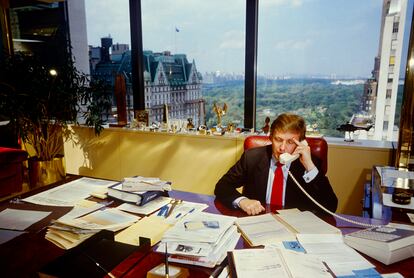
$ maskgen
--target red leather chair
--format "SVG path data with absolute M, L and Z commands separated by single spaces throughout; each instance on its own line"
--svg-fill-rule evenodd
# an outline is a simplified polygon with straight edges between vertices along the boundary
M 328 147 L 327 143 L 325 139 L 321 137 L 307 137 L 306 140 L 310 146 L 312 155 L 320 159 L 321 161 L 321 167 L 320 171 L 322 171 L 324 175 L 327 173 L 328 163 L 328 159 L 327 155 Z M 268 136 L 253 135 L 246 138 L 244 142 L 244 151 L 251 148 L 263 146 L 272 144 Z
M 22 191 L 23 177 L 23 163 L 27 158 L 28 155 L 26 151 L 19 149 L 0 147 L 0 197 L 8 195 L 12 193 Z

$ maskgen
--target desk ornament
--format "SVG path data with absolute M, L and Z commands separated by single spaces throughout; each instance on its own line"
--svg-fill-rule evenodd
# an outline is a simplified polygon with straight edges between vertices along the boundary
M 147 110 L 135 110 L 135 116 L 137 124 L 136 123 L 137 128 L 143 128 L 148 126 L 149 124 L 149 111 Z
M 194 128 L 193 120 L 192 118 L 188 118 L 187 121 L 188 121 L 186 127 L 187 130 L 193 130 Z
M 165 244 L 165 263 L 162 263 L 151 269 L 147 274 L 146 278 L 158 278 L 162 277 L 175 278 L 185 278 L 189 276 L 189 272 L 188 269 L 169 265 L 168 258 L 168 254 L 167 245 L 169 244 Z
M 200 125 L 198 129 L 199 134 L 202 135 L 206 135 L 207 133 L 207 127 L 204 125 Z
M 262 128 L 263 133 L 267 135 L 269 133 L 270 127 L 269 122 L 270 124 L 270 117 L 267 116 L 265 119 L 265 124 Z
M 213 108 L 213 112 L 216 114 L 217 118 L 217 129 L 221 129 L 222 125 L 222 118 L 227 112 L 228 107 L 226 103 L 224 103 L 223 107 L 218 106 L 217 103 L 214 103 Z

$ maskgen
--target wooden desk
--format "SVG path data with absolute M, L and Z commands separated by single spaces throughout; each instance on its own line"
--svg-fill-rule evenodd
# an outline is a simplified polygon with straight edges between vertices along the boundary
M 178 191 L 174 191 L 169 195 L 174 198 L 181 199 L 189 201 L 205 203 L 210 206 L 204 211 L 215 213 L 240 217 L 247 216 L 243 211 L 229 209 L 216 200 L 214 196 L 204 195 Z M 414 277 L 414 269 L 412 266 L 414 263 L 414 257 L 388 266 L 381 263 L 366 256 L 365 257 L 376 266 L 377 271 L 383 274 L 388 273 L 399 272 L 405 277 Z M 163 255 L 155 253 L 150 253 L 148 256 L 148 260 L 143 260 L 129 271 L 122 277 L 145 277 L 147 271 L 163 262 Z M 357 226 L 336 218 L 330 217 L 324 217 L 324 220 L 337 227 L 345 234 L 359 230 Z M 214 274 L 219 273 L 220 269 L 215 269 L 216 271 L 206 268 L 193 266 L 179 265 L 189 269 L 191 277 L 209 277 L 212 273 Z M 377 224 L 385 224 L 382 220 L 362 218 L 354 216 L 342 215 L 351 219 L 366 223 Z M 121 273 L 129 267 L 128 266 L 121 264 L 115 269 Z M 246 248 L 249 246 L 241 239 L 236 248 Z M 272 212 L 279 208 L 267 206 L 266 208 L 266 212 Z
M 69 210 L 69 208 L 43 207 L 43 210 L 49 210 L 53 211 L 53 215 L 46 220 L 38 223 L 29 229 L 29 232 L 4 244 L 0 245 L 0 265 L 3 277 L 37 277 L 37 271 L 57 257 L 62 255 L 65 251 L 51 243 L 44 238 L 48 221 L 49 220 L 63 214 Z M 133 254 L 111 271 L 116 277 L 146 277 L 146 274 L 149 270 L 163 262 L 164 258 L 161 254 L 155 253 L 150 250 L 144 251 L 140 250 Z M 247 215 L 239 210 L 232 210 L 225 207 L 212 196 L 178 191 L 171 191 L 170 196 L 174 198 L 190 201 L 204 203 L 208 204 L 207 212 L 236 216 L 245 216 Z M 386 266 L 372 259 L 368 258 L 376 267 L 380 273 L 386 273 L 399 272 L 405 277 L 414 277 L 414 257 L 388 266 Z M 187 265 L 179 265 L 188 269 L 191 277 L 206 277 L 220 273 L 220 267 L 213 269 Z M 344 233 L 348 233 L 357 230 L 355 226 L 331 217 L 326 217 L 325 220 L 341 229 Z M 8 201 L 0 202 L 0 210 L 10 207 L 20 206 L 20 207 L 40 209 L 40 206 L 28 204 L 12 204 Z M 353 219 L 368 223 L 379 224 L 384 222 L 380 220 L 370 219 L 359 217 L 347 216 Z M 238 243 L 237 248 L 243 248 L 248 247 L 242 239 Z M 273 211 L 278 208 L 267 206 L 267 212 Z M 37 193 L 45 188 L 32 192 Z M 227 261 L 224 261 L 223 267 Z M 21 197 L 26 197 L 27 194 Z

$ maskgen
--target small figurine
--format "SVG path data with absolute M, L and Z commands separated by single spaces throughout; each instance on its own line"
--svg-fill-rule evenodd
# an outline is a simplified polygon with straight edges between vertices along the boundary
M 217 116 L 217 127 L 221 128 L 222 122 L 222 115 L 223 117 L 226 113 L 228 108 L 226 103 L 224 103 L 223 108 L 219 107 L 215 102 L 213 106 L 213 111 Z
M 232 133 L 234 132 L 235 128 L 235 124 L 231 122 L 229 124 L 228 122 L 227 131 L 227 132 Z
M 270 133 L 269 132 L 269 128 L 270 128 L 269 124 L 270 122 L 270 118 L 267 116 L 265 119 L 265 125 L 266 126 L 262 127 L 262 131 L 266 134 Z
M 188 131 L 189 130 L 194 129 L 193 119 L 192 118 L 188 118 L 187 120 L 188 122 L 186 127 Z

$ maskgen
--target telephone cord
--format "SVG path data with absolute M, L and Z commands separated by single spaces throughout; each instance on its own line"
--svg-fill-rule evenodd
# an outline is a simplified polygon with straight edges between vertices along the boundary
M 353 224 L 370 228 L 375 227 L 379 227 L 382 225 L 376 225 L 365 223 L 360 222 L 346 218 L 330 211 L 316 201 L 299 183 L 290 171 L 288 171 L 289 176 L 291 177 L 296 184 L 307 197 L 311 200 L 318 206 L 323 210 L 329 214 L 346 222 L 352 223 Z

